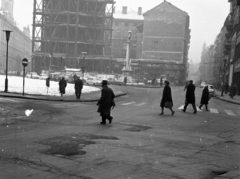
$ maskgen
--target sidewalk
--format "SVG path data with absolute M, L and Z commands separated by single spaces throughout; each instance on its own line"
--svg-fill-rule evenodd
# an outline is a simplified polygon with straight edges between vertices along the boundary
M 229 95 L 230 94 L 226 94 L 224 93 L 222 98 L 221 96 L 221 91 L 219 91 L 215 90 L 216 98 L 227 102 L 235 104 L 240 105 L 240 96 L 238 95 L 234 96 L 232 100 Z
M 2 91 L 0 91 L 0 97 L 16 98 L 34 100 L 44 100 L 51 101 L 68 102 L 97 102 L 99 99 L 101 95 L 101 89 L 100 91 L 88 93 L 82 93 L 81 98 L 80 100 L 76 100 L 76 98 L 75 94 L 74 94 L 70 96 L 64 96 L 62 101 L 59 93 L 59 96 L 53 96 L 41 95 L 25 94 L 24 97 L 22 93 L 14 93 L 8 92 L 6 93 Z M 118 97 L 123 96 L 127 94 L 119 90 L 114 90 L 114 92 L 117 98 Z

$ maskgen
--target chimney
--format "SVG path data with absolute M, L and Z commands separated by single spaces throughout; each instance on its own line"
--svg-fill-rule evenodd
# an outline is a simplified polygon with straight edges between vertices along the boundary
M 142 7 L 138 7 L 138 15 L 142 15 Z
M 122 14 L 127 14 L 127 6 L 123 6 L 122 9 Z

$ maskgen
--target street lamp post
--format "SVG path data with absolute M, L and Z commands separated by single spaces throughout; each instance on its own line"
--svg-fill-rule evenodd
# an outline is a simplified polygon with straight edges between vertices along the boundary
M 86 52 L 82 52 L 83 56 L 83 60 L 82 73 L 82 77 L 83 75 L 82 79 L 84 80 L 84 76 L 85 68 L 85 55 L 88 53 Z
M 10 33 L 13 31 L 8 30 L 4 30 L 6 34 L 7 47 L 6 54 L 6 72 L 5 87 L 5 92 L 8 92 L 8 44 L 10 37 Z
M 224 63 L 223 72 L 223 80 L 221 93 L 221 97 L 223 97 L 224 88 L 225 78 L 225 69 L 226 63 L 226 59 L 224 59 Z

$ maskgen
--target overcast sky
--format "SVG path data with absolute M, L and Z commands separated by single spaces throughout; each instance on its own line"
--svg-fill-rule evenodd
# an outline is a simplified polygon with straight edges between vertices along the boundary
M 189 59 L 193 60 L 193 62 L 200 62 L 201 52 L 204 41 L 209 45 L 213 43 L 223 24 L 229 12 L 230 6 L 227 0 L 167 0 L 171 3 L 182 10 L 188 13 L 190 17 L 191 40 L 189 54 Z M 32 19 L 33 5 L 33 0 L 15 0 L 14 11 L 14 17 L 20 27 L 31 25 L 33 21 Z M 151 9 L 159 4 L 163 2 L 163 0 L 115 0 L 116 6 L 121 8 L 121 6 L 125 5 L 137 10 L 139 6 L 143 7 L 144 12 Z

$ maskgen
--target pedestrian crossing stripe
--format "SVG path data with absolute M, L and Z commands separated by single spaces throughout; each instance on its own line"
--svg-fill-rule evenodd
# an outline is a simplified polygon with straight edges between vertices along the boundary
M 212 113 L 219 114 L 218 110 L 213 108 L 210 108 L 210 112 Z
M 177 109 L 182 110 L 184 109 L 184 105 L 181 106 Z M 202 110 L 198 107 L 196 107 L 198 112 L 202 112 Z M 188 105 L 187 109 L 189 107 Z
M 226 113 L 231 116 L 237 116 L 230 110 L 225 110 Z
M 217 114 L 219 114 L 219 111 L 217 109 L 213 108 L 209 108 L 210 113 Z M 230 110 L 224 110 L 227 114 L 228 115 L 232 116 L 236 116 L 236 114 L 235 114 Z M 184 107 L 184 105 L 182 105 L 177 109 L 182 110 Z M 204 110 L 202 110 L 197 107 L 197 111 L 201 112 Z

